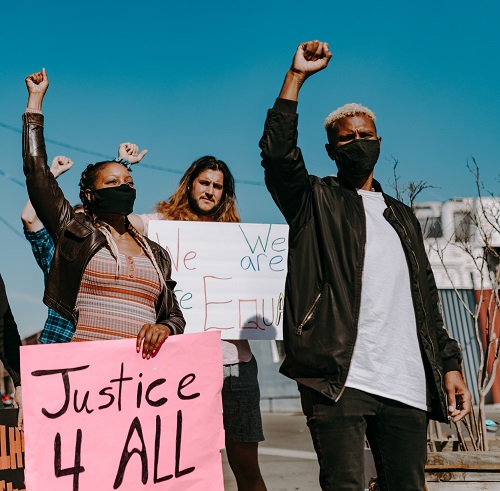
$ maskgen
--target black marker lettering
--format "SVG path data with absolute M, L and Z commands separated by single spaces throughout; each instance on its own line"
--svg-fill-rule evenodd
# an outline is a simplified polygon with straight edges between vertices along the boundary
M 137 407 L 138 409 L 141 407 L 142 391 L 142 383 L 143 382 L 139 381 L 137 392 Z M 139 377 L 142 377 L 143 374 L 141 373 L 140 372 Z
M 139 418 L 135 417 L 131 425 L 129 431 L 122 453 L 119 466 L 113 487 L 113 489 L 117 489 L 122 484 L 126 467 L 130 459 L 134 453 L 138 453 L 140 455 L 142 464 L 142 474 L 141 476 L 142 484 L 147 484 L 148 478 L 148 462 L 146 449 L 141 424 Z M 142 449 L 135 448 L 130 451 L 127 449 L 134 432 L 136 432 L 142 443 Z
M 161 418 L 157 414 L 156 419 L 155 447 L 154 468 L 154 484 L 168 480 L 173 478 L 173 473 L 162 477 L 158 477 L 158 466 L 160 449 L 161 433 Z
M 122 386 L 123 382 L 133 380 L 133 378 L 131 377 L 124 377 L 124 363 L 121 363 L 121 365 L 120 378 L 116 379 L 110 380 L 111 383 L 115 382 L 119 382 L 118 399 L 118 410 L 121 411 L 121 404 Z
M 99 395 L 104 396 L 110 397 L 110 401 L 106 404 L 104 404 L 98 407 L 99 410 L 108 408 L 112 405 L 115 399 L 114 395 L 112 393 L 108 393 L 108 391 L 112 390 L 112 387 L 105 387 L 99 391 Z
M 87 414 L 91 414 L 94 410 L 87 407 L 88 399 L 89 395 L 89 391 L 86 392 L 83 401 L 82 405 L 79 409 L 77 406 L 77 402 L 78 390 L 75 390 L 74 397 L 74 409 L 76 413 L 80 413 L 81 412 L 85 409 L 87 413 Z
M 159 379 L 154 381 L 149 385 L 147 390 L 146 391 L 145 398 L 147 402 L 150 406 L 157 407 L 159 407 L 165 404 L 168 400 L 165 396 L 155 401 L 151 400 L 150 395 L 151 391 L 158 386 L 161 385 L 166 382 L 166 379 Z
M 176 441 L 176 445 L 175 468 L 175 477 L 178 478 L 190 473 L 194 471 L 196 467 L 190 467 L 183 470 L 179 470 L 180 465 L 181 453 L 182 428 L 182 411 L 178 409 L 177 416 L 177 422 Z
M 178 387 L 177 396 L 178 394 L 179 399 L 184 400 L 188 400 L 196 398 L 200 396 L 200 393 L 194 393 L 190 395 L 185 395 L 180 391 L 192 383 L 196 378 L 195 374 L 191 373 L 183 377 L 180 381 Z M 190 380 L 186 382 L 189 378 Z
M 81 464 L 81 454 L 82 434 L 82 430 L 78 428 L 77 433 L 75 451 L 74 467 L 63 469 L 61 467 L 62 456 L 61 455 L 61 434 L 57 432 L 54 443 L 54 466 L 55 476 L 58 478 L 65 476 L 73 475 L 73 491 L 79 491 L 79 474 L 85 471 L 85 468 Z
M 48 370 L 39 370 L 32 372 L 32 376 L 44 376 L 48 375 L 61 374 L 63 382 L 65 393 L 65 400 L 63 405 L 59 411 L 55 413 L 50 413 L 44 408 L 42 408 L 42 412 L 47 418 L 54 419 L 59 417 L 63 415 L 67 410 L 69 405 L 70 399 L 70 389 L 69 372 L 81 371 L 89 368 L 89 365 L 79 367 Z

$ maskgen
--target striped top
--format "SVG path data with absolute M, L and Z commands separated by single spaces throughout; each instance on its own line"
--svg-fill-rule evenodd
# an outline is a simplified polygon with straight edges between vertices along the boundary
M 119 255 L 120 267 L 120 274 L 116 277 L 117 263 L 109 248 L 105 245 L 91 259 L 87 265 L 82 278 L 76 304 L 79 315 L 75 333 L 72 341 L 104 340 L 136 337 L 142 326 L 146 323 L 156 323 L 156 304 L 161 291 L 161 286 L 158 274 L 149 258 L 142 252 L 137 256 L 131 256 Z

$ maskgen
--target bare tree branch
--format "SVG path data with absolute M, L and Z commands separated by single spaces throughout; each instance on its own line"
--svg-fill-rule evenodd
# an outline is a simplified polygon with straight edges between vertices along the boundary
M 403 183 L 400 182 L 401 178 L 397 173 L 397 167 L 400 163 L 398 159 L 391 155 L 393 170 L 393 180 L 389 182 L 389 186 L 395 191 L 396 199 L 408 205 L 413 209 L 415 201 L 419 194 L 426 189 L 431 188 L 437 188 L 426 181 L 421 180 L 419 181 L 410 181 Z

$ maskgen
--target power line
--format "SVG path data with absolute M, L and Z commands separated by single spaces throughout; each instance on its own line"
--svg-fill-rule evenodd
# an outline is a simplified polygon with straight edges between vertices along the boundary
M 0 126 L 1 126 L 12 131 L 22 134 L 22 132 L 21 130 L 10 125 L 5 124 L 0 122 Z
M 111 157 L 107 154 L 102 153 L 91 150 L 84 149 L 84 148 L 72 145 L 45 137 L 45 141 L 62 147 L 77 151 L 83 153 L 97 156 L 107 158 L 114 159 Z M 4 128 L 17 133 L 22 134 L 22 130 L 7 124 L 0 122 L 0 127 Z
M 112 160 L 115 158 L 107 154 L 98 152 L 69 144 L 45 137 L 46 142 L 86 154 L 101 157 L 107 159 Z M 184 174 L 183 171 L 176 169 L 158 166 L 144 163 L 140 163 L 140 168 L 146 168 L 163 172 L 172 173 L 180 175 Z M 264 183 L 259 181 L 239 179 L 235 179 L 235 182 L 239 184 L 243 184 L 259 186 L 264 186 Z M 2 122 L 0 122 L 0 126 L 6 129 L 17 133 L 22 134 L 22 130 Z M 0 172 L 5 177 L 17 183 L 21 182 L 5 174 Z
M 246 184 L 251 185 L 262 186 L 266 185 L 263 182 L 259 181 L 249 180 L 239 179 L 235 179 L 235 182 L 241 184 Z
M 11 181 L 20 186 L 24 188 L 25 187 L 25 183 L 22 181 L 6 173 L 2 170 L 0 168 L 0 175 Z
M 0 221 L 6 225 L 11 231 L 19 237 L 24 240 L 24 236 L 13 226 L 6 220 L 0 215 Z
M 167 168 L 154 165 L 150 164 L 143 164 L 142 162 L 138 164 L 136 164 L 140 167 L 148 168 L 154 170 L 182 175 L 184 174 L 184 172 L 180 170 Z

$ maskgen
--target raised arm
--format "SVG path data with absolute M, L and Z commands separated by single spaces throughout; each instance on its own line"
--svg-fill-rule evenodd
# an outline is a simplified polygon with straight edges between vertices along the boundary
M 118 149 L 118 159 L 126 160 L 133 165 L 139 163 L 148 152 L 147 148 L 139 152 L 139 147 L 135 144 L 130 142 L 120 143 Z
M 49 86 L 49 81 L 44 67 L 42 71 L 31 74 L 25 80 L 28 91 L 28 98 L 27 109 L 37 113 L 41 113 L 42 109 L 43 100 Z
M 49 81 L 44 69 L 25 78 L 29 96 L 26 112 L 23 116 L 23 168 L 26 178 L 27 187 L 30 200 L 39 218 L 53 238 L 57 238 L 63 224 L 70 220 L 73 215 L 73 209 L 65 198 L 47 164 L 47 157 L 43 132 L 44 117 L 41 113 L 43 100 L 49 85 Z
M 148 150 L 139 151 L 139 147 L 135 144 L 128 142 L 119 144 L 118 153 L 118 158 L 121 159 L 126 160 L 133 165 L 139 163 L 146 154 Z M 134 228 L 142 234 L 144 234 L 144 224 L 140 216 L 136 214 L 132 214 L 127 217 Z
M 279 98 L 295 101 L 297 101 L 299 92 L 306 79 L 312 75 L 326 68 L 332 56 L 327 43 L 315 40 L 303 43 L 299 45 L 293 59 L 292 65 L 287 73 L 280 93 Z
M 265 179 L 267 188 L 289 224 L 299 226 L 311 216 L 310 197 L 311 186 L 308 174 L 300 150 L 297 146 L 297 127 L 298 117 L 296 113 L 298 95 L 304 81 L 310 76 L 326 67 L 332 55 L 327 44 L 317 41 L 313 41 L 300 44 L 293 58 L 292 65 L 286 75 L 284 83 L 278 98 L 273 108 L 268 112 L 263 135 L 260 142 L 262 165 L 265 170 Z
M 30 200 L 28 200 L 22 211 L 21 216 L 24 226 L 28 231 L 36 232 L 45 227 L 38 217 Z M 53 160 L 50 169 L 50 171 L 56 179 L 70 169 L 74 164 L 72 160 L 64 156 L 56 156 Z

